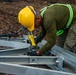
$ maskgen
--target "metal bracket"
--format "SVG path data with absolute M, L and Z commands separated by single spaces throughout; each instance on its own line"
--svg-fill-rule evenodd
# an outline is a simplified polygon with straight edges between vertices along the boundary
M 63 65 L 64 57 L 60 57 L 62 56 L 58 57 L 57 62 L 56 60 L 57 64 L 57 67 L 62 70 L 63 70 Z

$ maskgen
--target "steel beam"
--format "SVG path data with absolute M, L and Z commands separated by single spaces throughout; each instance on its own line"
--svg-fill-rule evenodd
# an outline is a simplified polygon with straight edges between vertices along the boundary
M 16 37 L 18 38 L 11 37 L 13 38 L 4 37 L 0 37 L 0 40 L 11 41 L 23 42 L 24 42 L 25 39 L 24 38 L 20 38 Z
M 70 65 L 72 65 L 76 70 L 76 54 L 73 53 L 60 47 L 56 46 L 55 46 L 51 49 L 51 53 L 58 56 L 63 58 L 63 62 L 64 61 Z
M 56 56 L 58 56 L 58 60 L 55 62 L 59 63 L 55 66 L 52 66 L 53 68 L 59 70 L 64 71 L 75 72 L 76 74 L 76 54 L 73 53 L 69 51 L 55 45 L 51 50 L 50 53 L 51 53 Z M 66 68 L 67 65 L 69 68 Z M 63 65 L 64 65 L 64 66 L 63 67 Z M 66 66 L 65 67 L 65 65 L 66 65 Z
M 24 43 L 19 42 L 11 41 L 0 40 L 0 46 L 8 47 L 15 48 L 15 49 L 18 48 L 26 48 L 30 46 L 30 44 Z
M 76 73 L 76 54 L 73 53 L 67 50 L 64 49 L 55 45 L 50 51 L 50 54 L 56 55 L 55 56 L 58 56 L 58 58 L 56 62 L 58 63 L 57 65 L 54 66 L 50 66 L 52 68 L 56 70 L 61 70 L 61 71 L 75 72 Z M 40 43 L 41 48 L 46 42 L 45 40 L 42 40 L 42 42 Z M 70 68 L 66 68 L 66 66 Z M 64 67 L 64 65 L 67 65 Z M 48 65 L 49 66 L 49 65 Z
M 52 70 L 39 68 L 32 67 L 19 65 L 15 64 L 5 63 L 1 62 L 3 63 L 0 62 L 0 72 L 9 74 L 20 75 L 76 75 L 76 74 L 72 73 L 70 73 L 59 71 Z
M 27 65 L 32 64 L 39 64 L 46 65 L 44 64 L 56 65 L 56 63 L 57 57 L 55 56 L 51 57 L 53 56 L 46 56 L 48 57 L 44 56 L 0 56 L 0 62 L 6 62 L 20 64 L 29 64 Z
M 16 55 L 16 56 L 21 54 L 21 55 L 25 54 L 28 50 L 29 49 L 25 47 L 25 48 L 12 49 L 0 50 L 0 56 L 5 56 Z
M 67 71 L 66 68 L 65 70 L 63 66 L 64 62 L 74 70 L 75 73 L 76 71 L 76 64 L 75 66 L 76 62 L 76 54 L 70 52 L 66 50 L 64 50 L 64 49 L 57 46 L 55 46 L 51 49 L 50 53 L 56 56 L 58 56 L 55 61 L 54 59 L 54 62 L 57 62 L 54 64 L 58 64 L 51 67 L 54 67 L 52 68 L 63 71 Z M 29 49 L 26 48 L 29 47 L 27 44 L 28 43 L 23 43 L 12 41 L 8 41 L 0 40 L 0 45 L 3 46 L 12 47 L 15 49 L 12 49 L 5 51 L 6 50 L 0 51 L 0 55 L 7 55 L 16 54 L 25 52 Z M 33 63 L 36 64 L 50 64 L 48 63 L 45 61 L 41 60 L 43 59 L 37 58 L 32 58 L 32 59 L 24 57 L 25 56 L 14 56 L 16 57 L 12 56 L 11 57 L 9 56 L 4 57 L 6 56 L 0 56 L 1 57 L 0 61 L 1 59 L 1 62 L 12 62 L 19 63 L 17 62 L 22 63 L 24 63 L 25 62 L 24 58 L 25 59 L 27 60 L 25 61 L 31 61 L 33 65 Z M 40 46 L 41 46 L 46 43 L 46 41 L 42 41 Z M 47 62 L 51 62 L 49 59 L 43 58 L 50 61 Z M 26 62 L 26 63 L 30 64 L 30 62 Z M 28 46 L 25 46 L 25 44 L 27 45 Z M 17 60 L 18 58 L 18 62 Z M 53 59 L 51 60 L 53 61 Z M 54 65 L 52 63 L 51 64 Z
M 27 35 L 23 35 L 23 37 L 19 38 L 21 37 L 15 37 L 17 38 L 11 37 L 12 38 L 6 37 L 0 37 L 0 40 L 11 41 L 22 42 L 26 42 L 28 38 L 28 36 Z

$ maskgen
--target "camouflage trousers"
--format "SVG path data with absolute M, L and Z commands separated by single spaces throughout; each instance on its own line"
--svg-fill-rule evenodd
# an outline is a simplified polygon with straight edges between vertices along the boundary
M 73 22 L 69 29 L 66 29 L 64 33 L 63 35 L 62 33 L 62 35 L 58 37 L 57 41 L 57 45 L 66 49 L 66 50 L 70 50 L 72 52 L 76 53 L 76 21 L 74 22 Z

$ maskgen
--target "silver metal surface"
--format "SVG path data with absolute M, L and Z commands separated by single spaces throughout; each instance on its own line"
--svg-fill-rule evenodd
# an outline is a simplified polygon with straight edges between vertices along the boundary
M 54 47 L 51 49 L 51 51 L 50 51 L 53 54 L 59 57 L 60 59 L 57 60 L 57 63 L 58 63 L 57 66 L 54 66 L 54 68 L 58 69 L 58 70 L 61 70 L 61 71 L 75 72 L 76 73 L 76 54 L 73 53 L 67 50 L 64 49 L 55 45 Z M 65 63 L 63 64 L 63 62 Z M 61 61 L 62 61 L 62 64 Z M 67 65 L 65 66 L 65 65 Z M 68 66 L 66 67 L 66 66 Z M 68 68 L 67 68 L 68 67 Z
M 22 41 L 26 39 L 23 38 L 20 38 L 16 37 L 18 38 L 11 37 L 13 38 L 4 37 L 0 37 L 0 40 L 11 41 L 24 42 Z
M 9 74 L 22 75 L 76 75 L 76 74 L 72 73 L 63 72 L 59 71 L 52 70 L 39 68 L 32 67 L 19 65 L 15 64 L 5 63 L 1 62 L 3 63 L 0 62 L 0 72 L 3 72 Z
M 50 66 L 52 69 L 57 70 L 68 72 L 72 72 L 76 73 L 76 54 L 73 53 L 69 51 L 55 45 L 50 51 L 50 53 L 56 56 L 58 56 L 58 58 L 56 62 L 58 63 L 58 64 L 54 66 L 55 65 L 47 65 Z M 41 48 L 46 42 L 44 39 L 40 44 Z
M 2 40 L 0 40 L 0 46 L 10 47 L 14 49 L 10 49 L 0 50 L 0 72 L 12 74 L 19 75 L 76 75 L 76 74 L 72 74 L 75 73 L 76 73 L 76 54 L 73 53 L 63 49 L 64 48 L 57 47 L 59 46 L 54 46 L 50 51 L 51 55 L 52 54 L 56 56 L 28 56 L 20 55 L 25 53 L 29 50 L 28 46 L 29 48 L 30 44 L 24 43 L 22 42 L 26 42 L 26 37 L 24 40 L 23 37 L 20 41 L 20 39 L 11 39 L 9 40 L 11 41 L 7 41 L 10 39 L 7 40 L 8 39 Z M 49 66 L 54 70 L 49 70 L 45 69 L 47 70 L 41 69 L 39 67 L 39 69 L 31 67 L 19 65 L 11 64 L 10 63 L 22 64 L 34 64 L 32 65 L 40 64 L 44 64 Z M 41 48 L 46 42 L 44 39 L 42 42 L 38 44 Z M 66 68 L 64 67 L 64 64 L 69 67 Z M 66 73 L 68 72 L 74 72 L 72 73 Z M 11 62 L 9 63 L 5 63 L 6 62 Z M 55 70 L 59 70 L 60 71 L 55 71 Z M 65 71 L 66 72 L 61 72 L 61 71 Z M 12 56 L 11 56 L 9 55 L 14 55 Z M 17 56 L 13 56 L 15 55 Z
M 46 65 L 44 64 L 48 65 L 47 64 L 53 65 L 57 65 L 56 64 L 57 57 L 53 56 L 54 57 L 50 56 L 45 57 L 47 56 L 0 56 L 0 62 L 6 62 L 20 64 L 29 64 L 27 65 L 32 64 L 39 64 Z
M 61 57 L 65 58 L 62 60 L 64 61 L 70 65 L 72 65 L 76 70 L 76 54 L 73 53 L 60 47 L 56 46 L 55 46 L 51 49 L 51 53 L 60 57 Z
M 8 47 L 15 48 L 15 49 L 18 48 L 26 48 L 30 46 L 30 44 L 24 43 L 19 42 L 11 41 L 0 40 L 0 46 Z
M 28 47 L 27 49 L 25 45 L 25 48 L 12 49 L 0 50 L 0 56 L 5 56 L 16 55 L 16 56 L 20 54 L 22 54 L 22 55 L 26 53 L 28 51 Z

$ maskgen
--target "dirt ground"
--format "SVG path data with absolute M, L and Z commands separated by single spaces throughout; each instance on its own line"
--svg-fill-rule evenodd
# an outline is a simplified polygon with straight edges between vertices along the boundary
M 18 22 L 17 16 L 19 11 L 24 7 L 27 5 L 31 5 L 36 8 L 34 9 L 37 11 L 38 11 L 43 7 L 47 5 L 51 5 L 49 4 L 58 2 L 63 3 L 67 3 L 74 4 L 76 3 L 72 0 L 65 0 L 67 1 L 59 0 L 37 0 L 39 1 L 33 0 L 24 0 L 26 1 L 22 1 L 8 2 L 0 2 L 0 34 L 5 33 L 12 32 L 16 32 L 21 26 Z
M 0 34 L 10 32 L 16 32 L 21 26 L 18 22 L 17 16 L 19 11 L 24 7 L 27 5 L 31 5 L 35 7 L 36 9 L 37 10 L 38 10 L 42 7 L 47 4 L 46 0 L 44 3 L 36 2 L 34 2 L 30 1 L 32 2 L 26 1 L 20 1 L 18 2 L 0 2 Z

